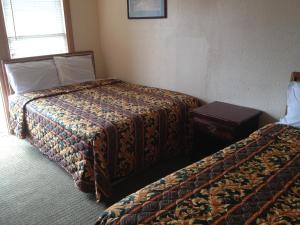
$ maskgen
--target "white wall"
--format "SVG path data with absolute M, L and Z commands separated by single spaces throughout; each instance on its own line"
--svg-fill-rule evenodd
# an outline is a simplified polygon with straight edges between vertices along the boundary
M 286 90 L 291 72 L 300 69 L 300 0 L 294 0 L 168 0 L 168 19 L 152 20 L 127 20 L 127 0 L 98 0 L 99 6 L 99 21 L 101 46 L 103 54 L 104 71 L 106 75 L 133 82 L 175 90 L 197 96 L 207 102 L 218 100 L 261 109 L 270 115 L 263 117 L 263 123 L 267 122 L 273 117 L 277 119 L 285 112 L 285 106 Z
M 100 44 L 99 28 L 98 7 L 98 0 L 70 0 L 70 4 L 73 30 L 75 50 L 80 51 L 90 50 L 94 51 L 95 60 L 97 77 L 103 77 L 103 62 Z

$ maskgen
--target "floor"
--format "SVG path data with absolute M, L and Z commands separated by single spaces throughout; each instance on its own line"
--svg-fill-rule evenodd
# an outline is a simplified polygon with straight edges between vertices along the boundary
M 152 182 L 165 175 L 188 164 L 187 160 L 180 158 L 156 166 L 150 171 L 131 178 L 123 182 L 116 187 L 114 191 L 114 198 L 108 199 L 99 204 L 96 203 L 94 195 L 80 192 L 74 185 L 72 178 L 56 164 L 48 159 L 26 141 L 18 139 L 13 136 L 6 135 L 0 137 L 0 220 L 0 224 L 10 225 L 15 224 L 21 225 L 24 224 L 48 224 L 55 225 L 61 224 L 65 225 L 70 224 L 94 224 L 101 212 L 108 206 L 119 200 L 128 194 L 137 190 L 147 184 Z
M 63 170 L 54 163 L 45 158 L 45 157 L 27 142 L 12 136 L 2 136 L 0 139 L 0 187 L 0 224 L 8 225 L 15 224 L 94 224 L 98 216 L 105 207 L 105 205 L 96 203 L 93 195 L 89 195 L 81 192 L 75 188 L 71 177 L 66 174 Z

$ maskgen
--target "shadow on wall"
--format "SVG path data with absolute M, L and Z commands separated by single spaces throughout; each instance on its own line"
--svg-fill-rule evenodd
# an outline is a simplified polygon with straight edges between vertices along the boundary
M 278 122 L 278 120 L 267 113 L 265 112 L 263 112 L 260 118 L 259 127 L 261 127 L 267 124 L 271 123 Z

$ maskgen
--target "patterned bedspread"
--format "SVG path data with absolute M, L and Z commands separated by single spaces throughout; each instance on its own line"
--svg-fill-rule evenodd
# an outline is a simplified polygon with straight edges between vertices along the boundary
M 22 138 L 27 138 L 45 154 L 51 159 L 57 161 L 65 170 L 71 174 L 80 190 L 87 192 L 95 191 L 98 201 L 102 193 L 108 197 L 111 193 L 111 182 L 150 166 L 161 158 L 178 154 L 180 150 L 184 149 L 188 132 L 189 121 L 188 114 L 189 109 L 199 106 L 199 100 L 190 96 L 170 91 L 131 84 L 112 79 L 106 79 L 74 85 L 17 95 L 10 98 L 11 132 Z
M 233 145 L 215 154 L 174 173 L 148 186 L 129 196 L 107 209 L 98 220 L 97 224 L 119 224 L 123 225 L 142 224 L 243 224 L 300 224 L 300 129 L 281 125 L 271 124 L 257 131 L 248 138 Z

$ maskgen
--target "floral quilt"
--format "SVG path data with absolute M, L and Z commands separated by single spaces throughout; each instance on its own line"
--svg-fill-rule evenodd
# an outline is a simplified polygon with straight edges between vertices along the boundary
M 89 82 L 17 95 L 10 96 L 11 132 L 22 138 L 26 138 L 52 160 L 56 162 L 71 174 L 76 184 L 80 190 L 87 192 L 95 191 L 97 200 L 100 200 L 101 195 L 110 196 L 112 182 L 133 173 L 149 167 L 163 157 L 170 157 L 177 154 L 186 147 L 187 140 L 189 136 L 189 110 L 199 106 L 199 100 L 193 97 L 179 93 L 160 89 L 131 84 L 116 79 L 106 79 Z
M 248 138 L 232 145 L 208 157 L 159 180 L 132 194 L 112 206 L 103 212 L 96 225 L 168 224 L 227 224 L 259 224 L 263 225 L 272 224 L 300 224 L 300 129 L 282 125 L 271 124 L 255 132 Z

